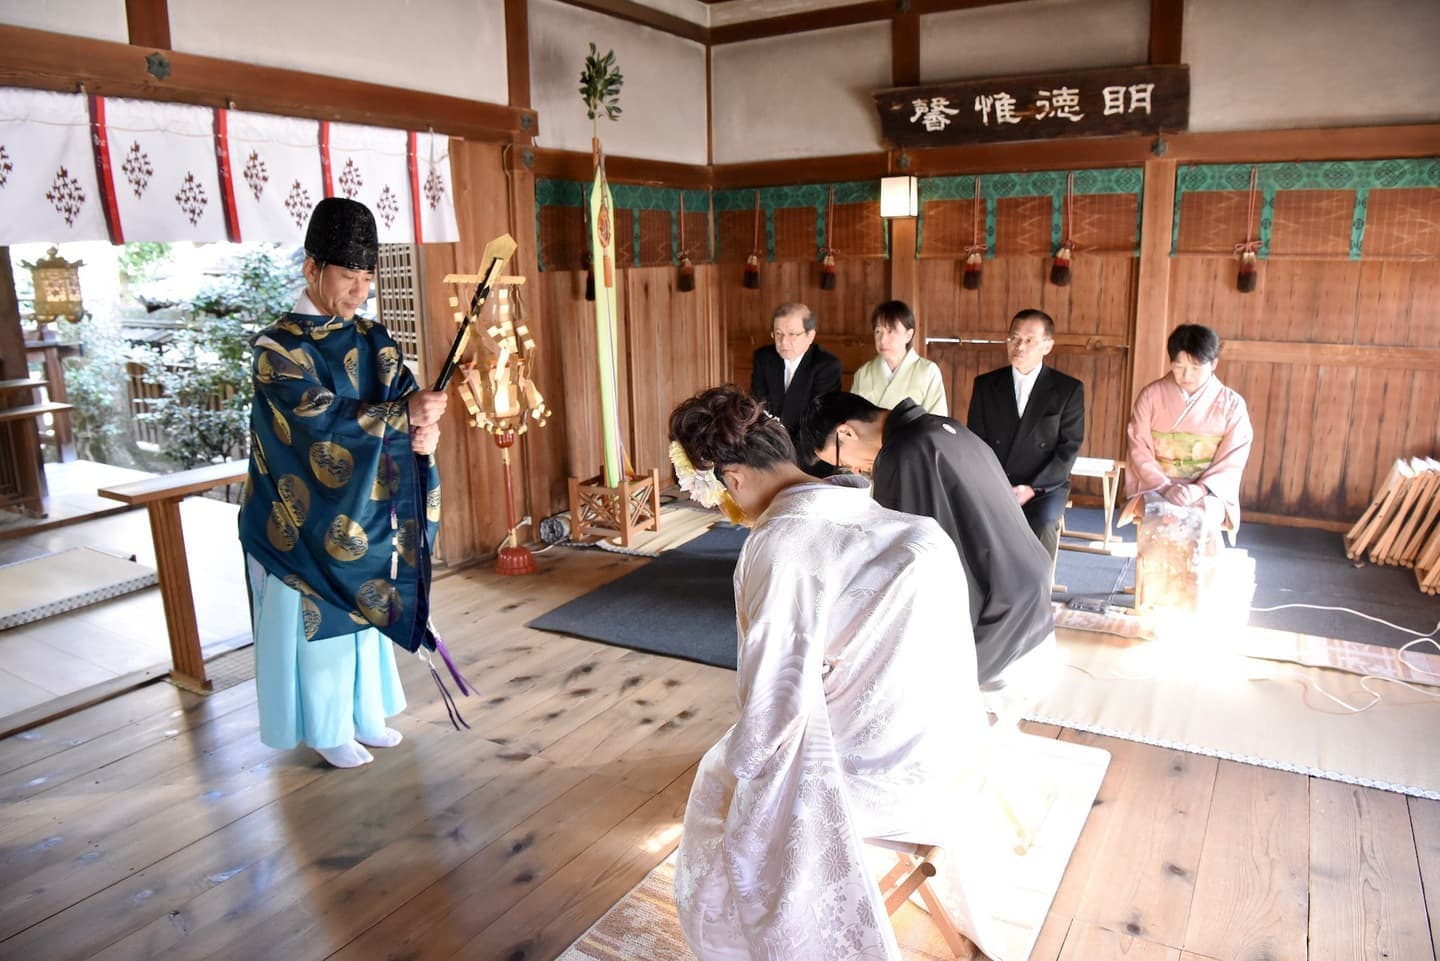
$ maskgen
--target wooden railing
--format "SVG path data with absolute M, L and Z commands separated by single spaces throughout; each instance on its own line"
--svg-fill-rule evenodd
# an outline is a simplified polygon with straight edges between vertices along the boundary
M 180 503 L 186 496 L 246 480 L 248 462 L 236 460 L 99 489 L 97 494 L 134 506 L 145 505 L 148 511 L 172 657 L 171 680 L 180 687 L 199 692 L 207 692 L 213 688 L 205 674 L 180 513 Z

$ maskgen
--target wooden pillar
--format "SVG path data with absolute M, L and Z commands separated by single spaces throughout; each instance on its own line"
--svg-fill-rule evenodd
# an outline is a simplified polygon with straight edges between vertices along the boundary
M 157 568 L 172 657 L 171 679 L 177 686 L 199 693 L 207 693 L 213 689 L 212 682 L 207 678 L 199 635 L 180 511 L 180 498 L 164 498 L 150 501 L 148 511 L 157 562 Z
M 1145 163 L 1135 324 L 1132 342 L 1130 399 L 1131 403 L 1145 385 L 1164 375 L 1168 366 L 1165 343 L 1170 327 L 1170 259 L 1176 190 L 1176 161 L 1153 159 Z
M 914 309 L 918 302 L 918 262 L 916 258 L 917 248 L 917 217 L 898 217 L 890 219 L 890 255 L 888 275 L 888 299 L 903 301 Z M 917 314 L 917 322 L 914 343 L 923 353 L 926 321 L 922 312 Z
M 8 500 L 33 505 L 42 517 L 48 510 L 48 491 L 36 422 L 28 419 L 0 425 L 0 442 L 7 448 L 0 456 L 0 485 L 14 487 Z M 28 358 L 15 287 L 9 246 L 0 246 L 0 380 L 21 380 L 29 377 Z M 26 393 L 0 395 L 0 406 L 19 406 L 30 402 Z

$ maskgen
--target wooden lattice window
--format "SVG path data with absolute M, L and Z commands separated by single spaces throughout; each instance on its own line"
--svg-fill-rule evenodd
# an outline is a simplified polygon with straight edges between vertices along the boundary
M 425 352 L 421 311 L 421 289 L 416 246 L 409 244 L 381 244 L 379 248 L 378 267 L 376 274 L 377 319 L 386 327 L 404 353 L 405 360 L 422 384 L 428 382 L 423 360 Z

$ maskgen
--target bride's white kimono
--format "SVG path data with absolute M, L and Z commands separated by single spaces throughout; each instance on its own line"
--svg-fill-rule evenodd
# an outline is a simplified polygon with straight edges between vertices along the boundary
M 975 787 L 977 762 L 990 740 L 977 688 L 976 665 L 963 570 L 953 544 L 932 519 L 887 510 L 874 502 L 863 479 L 843 476 L 785 489 L 758 520 L 737 562 L 734 580 L 739 629 L 737 722 L 703 758 L 687 805 L 674 888 L 682 927 L 700 961 L 830 961 L 901 958 L 878 889 L 862 851 L 861 838 L 888 836 L 947 846 L 949 871 L 932 881 L 960 928 L 985 949 L 984 856 L 964 834 L 988 819 L 966 816 L 985 789 Z

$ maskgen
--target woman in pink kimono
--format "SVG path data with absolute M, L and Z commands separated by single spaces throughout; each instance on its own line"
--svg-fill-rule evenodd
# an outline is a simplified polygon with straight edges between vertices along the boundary
M 1128 428 L 1129 451 L 1125 492 L 1130 499 L 1121 518 L 1122 525 L 1138 514 L 1142 495 L 1154 492 L 1171 504 L 1182 507 L 1203 507 L 1207 514 L 1217 515 L 1226 530 L 1237 530 L 1240 518 L 1239 500 L 1241 476 L 1251 450 L 1253 433 L 1244 398 L 1221 383 L 1214 373 L 1221 347 L 1219 336 L 1207 326 L 1188 324 L 1177 327 L 1166 340 L 1172 374 L 1146 386 L 1137 397 Z
M 865 480 L 849 474 L 818 481 L 797 468 L 788 432 L 751 397 L 728 387 L 709 390 L 681 404 L 671 415 L 672 456 L 682 485 L 701 504 L 724 506 L 753 526 L 734 574 L 738 630 L 737 721 L 700 762 L 686 812 L 674 883 L 678 912 L 687 940 L 701 961 L 832 961 L 900 958 L 876 882 L 863 857 L 862 838 L 882 837 L 945 845 L 951 872 L 934 879 L 956 925 L 1000 961 L 1024 956 L 996 945 L 984 872 L 995 861 L 976 847 L 997 833 L 974 816 L 978 758 L 990 740 L 978 689 L 963 570 L 953 544 L 933 520 L 885 509 L 872 500 Z

